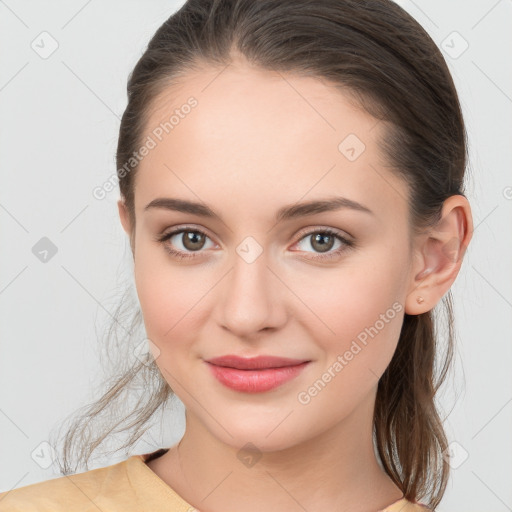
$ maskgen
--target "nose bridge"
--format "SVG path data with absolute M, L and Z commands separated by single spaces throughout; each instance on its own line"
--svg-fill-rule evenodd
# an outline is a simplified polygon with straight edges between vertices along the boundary
M 264 248 L 253 236 L 248 236 L 236 247 L 232 257 L 232 269 L 225 282 L 221 302 L 222 312 L 221 317 L 225 326 L 239 334 L 255 332 L 267 327 L 275 326 L 276 314 L 279 307 L 277 303 L 279 293 L 275 286 L 279 281 L 271 272 L 270 250 Z

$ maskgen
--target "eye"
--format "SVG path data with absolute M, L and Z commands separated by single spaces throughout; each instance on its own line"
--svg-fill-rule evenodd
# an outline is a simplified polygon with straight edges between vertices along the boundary
M 184 227 L 180 227 L 157 238 L 156 240 L 164 245 L 165 250 L 174 257 L 178 259 L 185 259 L 198 257 L 207 244 L 205 240 L 210 240 L 207 234 L 200 230 Z M 346 238 L 336 231 L 329 228 L 323 228 L 308 232 L 302 236 L 300 240 L 294 245 L 299 245 L 309 239 L 308 245 L 318 253 L 310 259 L 319 260 L 327 260 L 339 257 L 342 253 L 355 246 L 355 242 Z M 336 250 L 332 251 L 331 250 L 337 241 L 339 245 Z
M 165 234 L 156 239 L 163 244 L 166 251 L 178 259 L 193 258 L 197 256 L 193 252 L 201 252 L 205 245 L 205 240 L 210 238 L 202 231 L 197 229 L 180 228 Z M 172 247 L 178 245 L 178 251 Z
M 320 253 L 310 259 L 319 260 L 327 260 L 340 257 L 342 253 L 355 246 L 355 243 L 351 240 L 347 239 L 338 232 L 329 228 L 324 228 L 306 233 L 296 245 L 303 243 L 305 241 L 309 241 L 304 245 L 311 247 L 316 251 L 320 251 Z M 338 248 L 330 253 L 336 241 L 339 243 Z

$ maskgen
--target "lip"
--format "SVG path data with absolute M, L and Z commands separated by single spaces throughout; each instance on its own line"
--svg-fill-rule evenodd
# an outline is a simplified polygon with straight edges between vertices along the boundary
M 220 383 L 229 388 L 240 392 L 251 393 L 265 392 L 278 387 L 298 376 L 311 361 L 293 359 L 270 356 L 261 356 L 253 358 L 244 358 L 229 355 L 205 361 L 208 365 L 213 375 Z
M 226 367 L 245 370 L 279 368 L 284 367 L 295 366 L 308 361 L 307 360 L 286 358 L 267 355 L 249 358 L 232 355 L 226 355 L 206 360 L 211 364 L 218 366 Z

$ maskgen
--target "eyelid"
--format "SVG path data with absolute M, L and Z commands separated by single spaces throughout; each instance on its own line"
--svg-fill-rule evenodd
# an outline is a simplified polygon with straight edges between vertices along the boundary
M 310 235 L 323 230 L 331 231 L 343 238 L 347 239 L 349 241 L 354 241 L 354 236 L 344 230 L 325 225 L 311 225 L 300 229 L 293 237 L 298 239 L 296 243 L 301 240 L 305 236 Z M 213 242 L 215 237 L 211 235 L 210 231 L 202 226 L 196 226 L 193 224 L 182 224 L 174 226 L 168 230 L 164 229 L 161 233 L 157 235 L 156 240 L 160 240 L 168 235 L 174 235 L 181 231 L 198 231 L 208 236 Z
M 299 241 L 306 235 L 310 235 L 316 232 L 330 231 L 341 237 L 346 239 L 349 241 L 355 241 L 355 238 L 351 234 L 346 231 L 336 228 L 329 226 L 317 225 L 313 225 L 300 229 L 295 235 L 295 237 L 299 237 Z
M 207 236 L 210 240 L 214 241 L 215 237 L 211 235 L 210 231 L 202 226 L 196 226 L 193 224 L 184 224 L 178 225 L 172 227 L 168 229 L 164 229 L 161 233 L 157 235 L 156 240 L 160 240 L 165 237 L 169 236 L 173 236 L 180 232 L 189 231 L 193 232 L 196 231 L 202 233 Z

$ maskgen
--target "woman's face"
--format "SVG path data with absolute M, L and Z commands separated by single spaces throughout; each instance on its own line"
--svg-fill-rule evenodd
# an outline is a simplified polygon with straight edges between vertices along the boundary
M 404 182 L 391 173 L 377 146 L 377 137 L 383 133 L 384 125 L 352 105 L 339 91 L 317 79 L 275 74 L 239 64 L 221 71 L 210 69 L 188 76 L 179 87 L 173 85 L 158 98 L 146 128 L 146 154 L 140 162 L 136 181 L 135 280 L 148 338 L 154 343 L 153 353 L 164 378 L 186 406 L 188 422 L 194 422 L 225 443 L 240 447 L 250 441 L 263 451 L 287 448 L 332 429 L 361 409 L 371 414 L 377 383 L 393 356 L 403 320 L 405 299 L 412 290 L 412 258 L 408 222 L 408 190 Z M 295 377 L 271 389 L 250 392 L 226 386 L 215 377 L 207 360 L 226 355 L 246 357 L 268 355 L 309 361 Z M 172 199 L 197 204 L 214 215 L 148 205 L 158 199 Z M 346 204 L 324 211 L 298 208 L 304 203 L 346 198 Z M 161 242 L 156 239 L 178 229 L 185 230 Z M 169 253 L 167 249 L 178 251 L 184 258 Z M 289 214 L 277 216 L 283 208 Z

